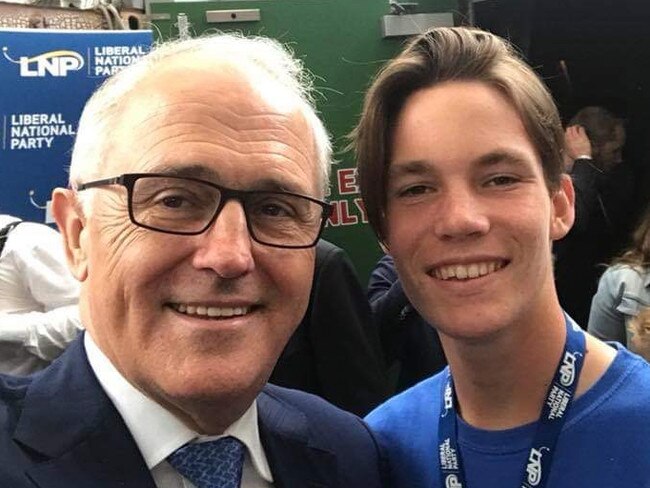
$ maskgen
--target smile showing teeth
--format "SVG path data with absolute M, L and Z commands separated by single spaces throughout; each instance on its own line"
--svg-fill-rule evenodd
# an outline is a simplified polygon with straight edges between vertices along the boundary
M 171 307 L 178 312 L 188 315 L 207 317 L 226 317 L 243 316 L 249 312 L 249 307 L 225 307 L 199 306 L 180 304 L 171 304 Z
M 487 262 L 442 266 L 435 268 L 432 273 L 435 278 L 443 280 L 455 279 L 462 280 L 477 278 L 490 274 L 504 267 L 505 263 L 502 261 L 491 261 Z

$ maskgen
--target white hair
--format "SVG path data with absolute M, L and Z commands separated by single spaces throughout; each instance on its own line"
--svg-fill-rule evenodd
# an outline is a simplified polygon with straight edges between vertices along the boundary
M 320 188 L 324 196 L 328 193 L 332 150 L 329 134 L 317 114 L 314 103 L 312 77 L 297 58 L 284 46 L 275 40 L 262 37 L 245 37 L 241 35 L 220 33 L 191 39 L 170 41 L 159 44 L 146 56 L 106 80 L 87 102 L 80 118 L 70 166 L 69 183 L 71 188 L 75 188 L 81 183 L 108 176 L 105 167 L 110 147 L 115 142 L 110 136 L 119 122 L 122 105 L 130 96 L 137 96 L 137 87 L 158 67 L 170 58 L 188 54 L 200 54 L 210 59 L 229 63 L 238 68 L 256 85 L 271 80 L 283 87 L 291 97 L 295 98 L 299 109 L 311 128 L 319 170 Z M 85 209 L 89 211 L 90 199 L 82 197 L 83 192 L 79 195 Z M 260 81 L 259 76 L 267 77 Z

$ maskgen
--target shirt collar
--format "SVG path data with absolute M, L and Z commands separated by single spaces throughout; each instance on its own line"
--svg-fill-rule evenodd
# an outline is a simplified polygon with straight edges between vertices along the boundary
M 84 333 L 84 344 L 89 362 L 100 384 L 120 414 L 137 445 L 149 470 L 165 460 L 173 452 L 185 444 L 195 439 L 202 441 L 215 439 L 229 435 L 238 439 L 246 446 L 253 465 L 260 476 L 268 482 L 273 482 L 270 468 L 260 440 L 258 424 L 257 405 L 255 400 L 245 413 L 225 430 L 223 435 L 215 436 L 203 436 L 189 428 L 171 413 L 138 390 L 125 379 L 98 347 L 89 333 Z

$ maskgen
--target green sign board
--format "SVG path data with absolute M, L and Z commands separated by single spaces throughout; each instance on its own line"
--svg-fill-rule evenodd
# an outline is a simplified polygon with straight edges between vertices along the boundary
M 320 96 L 317 105 L 323 119 L 334 140 L 335 163 L 332 169 L 332 191 L 329 197 L 334 206 L 334 212 L 323 237 L 346 249 L 355 265 L 364 284 L 381 252 L 374 235 L 367 223 L 358 189 L 352 154 L 343 150 L 347 144 L 346 136 L 353 127 L 359 115 L 365 90 L 378 68 L 399 51 L 405 37 L 383 37 L 382 18 L 392 12 L 388 0 L 276 0 L 192 1 L 176 2 L 152 0 L 147 6 L 154 22 L 154 31 L 163 39 L 176 38 L 187 30 L 192 37 L 211 30 L 234 31 L 275 38 L 286 44 L 299 56 L 314 75 Z M 456 0 L 428 1 L 405 5 L 410 13 L 453 12 L 457 7 Z

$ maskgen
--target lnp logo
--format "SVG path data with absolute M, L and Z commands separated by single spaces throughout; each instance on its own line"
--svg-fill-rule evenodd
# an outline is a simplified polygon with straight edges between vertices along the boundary
M 452 388 L 450 383 L 447 383 L 444 393 L 444 411 L 441 416 L 444 417 L 446 416 L 453 406 L 453 395 Z
M 445 488 L 462 488 L 462 485 L 455 474 L 450 474 L 446 476 L 445 481 Z
M 541 480 L 542 476 L 542 465 L 541 463 L 544 450 L 549 451 L 548 447 L 542 447 L 538 450 L 532 447 L 529 456 L 528 463 L 526 468 L 527 476 L 527 480 L 530 486 L 537 486 Z
M 4 45 L 3 50 L 4 57 L 12 63 L 20 65 L 20 77 L 46 77 L 48 74 L 55 77 L 65 77 L 71 71 L 79 71 L 84 65 L 84 60 L 82 56 L 76 52 L 68 50 L 60 50 L 47 52 L 31 57 L 22 56 L 17 60 L 11 58 L 8 54 L 8 48 Z
M 560 382 L 563 386 L 567 387 L 571 386 L 575 379 L 575 363 L 577 359 L 582 354 L 576 353 L 566 352 L 559 372 L 560 374 Z

